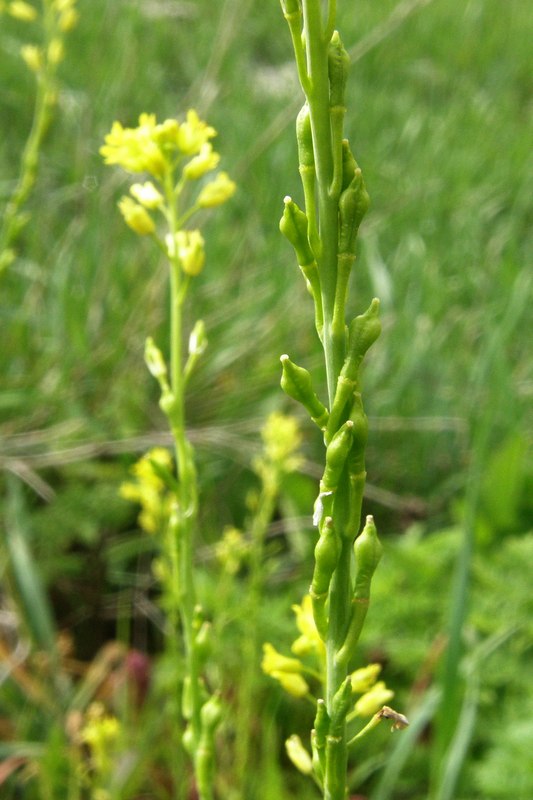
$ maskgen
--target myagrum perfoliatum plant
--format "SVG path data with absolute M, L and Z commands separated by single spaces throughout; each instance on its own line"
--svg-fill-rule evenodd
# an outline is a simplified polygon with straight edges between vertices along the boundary
M 119 165 L 129 173 L 150 175 L 151 180 L 133 184 L 118 205 L 127 225 L 140 235 L 152 237 L 168 261 L 170 277 L 170 319 L 169 366 L 152 338 L 146 341 L 145 358 L 149 370 L 158 382 L 161 391 L 160 406 L 167 417 L 174 441 L 175 467 L 160 453 L 152 453 L 141 473 L 146 477 L 147 468 L 158 495 L 161 481 L 169 490 L 170 502 L 150 508 L 147 494 L 137 497 L 143 505 L 145 527 L 164 525 L 165 543 L 159 565 L 170 626 L 168 636 L 174 645 L 183 638 L 186 676 L 182 689 L 182 712 L 187 724 L 182 739 L 193 765 L 199 800 L 211 800 L 213 796 L 215 734 L 223 711 L 218 694 L 210 692 L 202 676 L 209 651 L 209 625 L 198 602 L 193 561 L 198 512 L 198 486 L 193 448 L 187 437 L 185 422 L 185 391 L 192 372 L 207 345 L 204 323 L 198 320 L 190 334 L 188 353 L 183 348 L 183 307 L 192 278 L 200 273 L 205 263 L 204 240 L 199 228 L 189 228 L 189 222 L 199 210 L 220 206 L 234 194 L 235 185 L 224 171 L 209 179 L 205 177 L 217 168 L 220 158 L 210 142 L 217 132 L 199 118 L 195 110 L 189 110 L 185 122 L 170 119 L 158 124 L 153 114 L 141 114 L 137 128 L 125 128 L 118 122 L 114 123 L 101 151 L 106 163 Z
M 392 720 L 393 728 L 407 725 L 406 718 L 386 706 L 376 709 L 371 721 L 360 730 L 350 731 L 353 716 L 353 679 L 349 667 L 367 615 L 372 577 L 382 554 L 373 519 L 369 515 L 360 533 L 362 503 L 365 480 L 365 451 L 368 427 L 362 404 L 359 373 L 364 356 L 380 334 L 379 301 L 374 299 L 366 311 L 346 324 L 346 307 L 349 278 L 354 261 L 359 226 L 370 204 L 362 173 L 342 132 L 346 112 L 345 95 L 349 58 L 335 27 L 337 0 L 280 0 L 290 30 L 299 79 L 306 99 L 295 124 L 304 201 L 304 211 L 288 196 L 279 228 L 292 245 L 314 303 L 316 329 L 323 347 L 327 378 L 328 401 L 324 405 L 315 392 L 309 372 L 293 363 L 287 354 L 282 356 L 282 388 L 292 398 L 300 402 L 323 433 L 325 446 L 325 466 L 315 507 L 314 521 L 320 534 L 315 549 L 315 562 L 309 594 L 314 626 L 323 646 L 323 668 L 319 673 L 322 695 L 317 698 L 315 722 L 311 737 L 312 757 L 293 739 L 287 748 L 295 763 L 314 776 L 326 800 L 345 800 L 347 793 L 347 766 L 349 746 L 354 745 L 383 718 Z M 284 670 L 279 663 L 277 673 L 302 679 L 299 659 L 290 659 Z M 391 695 L 381 694 L 380 704 Z M 300 693 L 308 693 L 300 682 Z

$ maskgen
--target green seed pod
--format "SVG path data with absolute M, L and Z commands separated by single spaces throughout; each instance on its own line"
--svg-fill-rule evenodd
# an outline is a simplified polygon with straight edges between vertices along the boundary
M 307 168 L 315 166 L 310 115 L 309 105 L 305 103 L 298 114 L 296 121 L 296 133 L 299 161 L 299 165 Z
M 314 727 L 311 733 L 312 757 L 313 766 L 315 775 L 322 781 L 325 773 L 326 739 L 329 731 L 330 721 L 326 708 L 326 705 L 323 699 L 317 699 L 317 710 L 314 723 Z
M 202 707 L 200 713 L 202 734 L 208 734 L 211 738 L 220 723 L 222 716 L 222 707 L 219 696 L 215 694 L 206 701 Z
M 355 244 L 358 230 L 361 222 L 369 207 L 370 199 L 363 180 L 361 170 L 357 167 L 352 180 L 349 185 L 342 193 L 339 200 L 339 254 L 355 252 Z
M 354 597 L 361 599 L 368 599 L 370 595 L 370 588 L 372 577 L 378 565 L 382 555 L 382 546 L 378 538 L 376 529 L 373 518 L 370 514 L 366 519 L 365 527 L 354 543 L 355 565 L 355 580 Z
M 355 175 L 355 171 L 359 167 L 351 151 L 348 139 L 343 139 L 342 144 L 342 181 L 341 192 L 348 188 Z
M 315 563 L 311 587 L 312 595 L 319 596 L 328 592 L 332 576 L 337 566 L 340 554 L 341 548 L 340 542 L 333 525 L 333 519 L 327 516 L 322 527 L 320 535 L 314 551 Z
M 350 361 L 350 372 L 356 372 L 364 356 L 370 347 L 377 339 L 381 332 L 381 322 L 379 316 L 379 310 L 380 304 L 379 299 L 374 298 L 369 307 L 363 314 L 356 317 L 349 326 L 348 349 L 348 354 L 347 361 Z
M 329 45 L 328 54 L 328 70 L 330 90 L 330 107 L 345 106 L 345 90 L 350 61 L 349 56 L 342 43 L 338 31 L 334 31 Z
M 334 736 L 339 735 L 347 715 L 352 707 L 352 695 L 351 680 L 348 676 L 340 686 L 333 698 L 331 713 L 330 736 Z
M 287 354 L 283 354 L 280 359 L 282 367 L 281 387 L 286 394 L 293 399 L 301 403 L 308 412 L 311 418 L 321 429 L 325 428 L 328 417 L 328 412 L 325 406 L 321 402 L 313 390 L 311 376 L 307 370 L 298 366 L 292 362 Z
M 326 450 L 326 463 L 323 477 L 320 486 L 322 492 L 332 491 L 337 488 L 343 470 L 351 448 L 353 433 L 352 435 L 353 422 L 348 419 L 333 436 Z
M 187 726 L 182 736 L 182 742 L 185 750 L 190 756 L 194 755 L 195 748 L 194 735 L 191 724 Z
M 280 0 L 283 14 L 287 18 L 292 15 L 301 13 L 300 4 L 299 0 Z
M 212 626 L 210 622 L 204 621 L 196 634 L 194 641 L 194 647 L 201 666 L 204 665 L 212 650 Z
M 182 694 L 182 714 L 184 719 L 189 720 L 192 718 L 193 709 L 192 708 L 191 685 L 189 676 L 185 676 L 183 683 Z
M 294 247 L 299 265 L 304 266 L 312 263 L 315 259 L 308 240 L 308 221 L 306 215 L 288 195 L 284 199 L 285 206 L 283 214 L 280 221 L 279 227 L 281 232 Z
M 354 401 L 350 417 L 353 423 L 353 439 L 350 457 L 350 472 L 352 467 L 351 458 L 360 453 L 364 454 L 368 436 L 368 421 L 364 411 L 360 392 L 354 392 Z

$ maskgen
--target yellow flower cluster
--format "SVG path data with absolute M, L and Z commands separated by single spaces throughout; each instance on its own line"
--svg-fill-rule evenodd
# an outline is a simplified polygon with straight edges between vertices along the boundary
M 95 702 L 88 708 L 86 720 L 81 732 L 81 739 L 90 749 L 92 769 L 98 778 L 104 778 L 112 772 L 116 749 L 121 733 L 120 723 L 116 717 L 106 714 L 103 704 Z
M 63 39 L 63 35 L 71 30 L 77 23 L 79 16 L 75 7 L 77 0 L 52 0 L 50 7 L 51 15 L 45 26 L 43 17 L 34 6 L 25 0 L 12 0 L 6 3 L 0 0 L 0 14 L 4 12 L 22 22 L 33 22 L 41 19 L 46 35 L 46 44 L 42 47 L 30 44 L 23 45 L 20 52 L 23 59 L 30 70 L 37 73 L 41 72 L 46 66 L 53 69 L 64 59 L 65 53 Z
M 215 548 L 216 557 L 229 575 L 236 575 L 248 557 L 250 552 L 250 544 L 246 539 L 241 531 L 234 527 L 226 527 L 220 540 L 216 543 Z
M 302 697 L 310 694 L 310 688 L 303 674 L 322 680 L 324 676 L 326 653 L 324 644 L 316 628 L 313 615 L 311 597 L 306 594 L 301 604 L 292 606 L 296 616 L 296 624 L 300 634 L 291 646 L 291 650 L 298 658 L 287 657 L 278 652 L 270 643 L 263 644 L 262 670 L 279 682 L 288 693 L 296 697 Z M 371 717 L 393 697 L 393 692 L 387 688 L 383 681 L 377 681 L 381 668 L 380 664 L 370 664 L 351 673 L 350 678 L 353 694 L 359 696 L 349 717 Z M 315 661 L 314 667 L 308 667 L 299 659 L 313 654 Z
M 121 496 L 140 505 L 141 509 L 138 519 L 140 527 L 149 534 L 155 534 L 162 531 L 168 522 L 171 506 L 171 495 L 166 489 L 165 483 L 157 472 L 157 464 L 164 471 L 170 472 L 172 465 L 172 457 L 168 450 L 161 448 L 153 448 L 136 462 L 131 471 L 136 481 L 123 483 L 120 489 Z
M 200 209 L 215 207 L 224 203 L 234 194 L 237 185 L 222 171 L 200 188 L 194 204 L 185 211 L 179 212 L 178 203 L 183 190 L 188 182 L 199 180 L 218 166 L 220 155 L 214 151 L 210 141 L 216 134 L 215 129 L 199 118 L 197 111 L 190 109 L 182 123 L 170 118 L 159 124 L 154 114 L 141 113 L 137 127 L 123 127 L 119 121 L 114 122 L 100 150 L 106 164 L 116 165 L 133 174 L 149 173 L 158 186 L 151 181 L 133 184 L 130 188 L 130 195 L 119 200 L 119 208 L 127 225 L 139 235 L 157 235 L 156 223 L 150 212 L 159 211 L 168 224 L 169 232 L 160 243 L 171 261 L 179 264 L 186 275 L 193 276 L 199 274 L 205 262 L 204 240 L 199 230 L 182 230 L 181 225 Z M 175 174 L 181 169 L 181 177 Z

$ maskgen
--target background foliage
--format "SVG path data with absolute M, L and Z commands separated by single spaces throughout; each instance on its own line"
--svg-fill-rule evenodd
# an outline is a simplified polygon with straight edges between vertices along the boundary
M 153 111 L 162 119 L 196 107 L 220 133 L 215 143 L 240 190 L 208 230 L 208 265 L 196 284 L 195 315 L 205 318 L 210 345 L 190 392 L 189 419 L 200 462 L 204 543 L 199 552 L 208 603 L 214 611 L 224 577 L 212 554 L 225 525 L 245 525 L 248 493 L 257 481 L 250 467 L 266 413 L 287 404 L 278 388 L 280 353 L 313 370 L 320 364 L 310 301 L 277 225 L 285 193 L 300 199 L 292 121 L 301 101 L 279 4 L 242 0 L 179 2 L 160 0 L 80 0 L 80 24 L 69 37 L 57 117 L 47 139 L 20 255 L 1 282 L 0 463 L 6 476 L 5 531 L 17 534 L 51 601 L 55 623 L 72 641 L 70 654 L 79 666 L 113 639 L 154 654 L 160 645 L 158 609 L 150 569 L 153 543 L 136 529 L 136 512 L 117 492 L 134 458 L 153 444 L 167 442 L 153 384 L 142 362 L 145 336 L 166 340 L 166 270 L 151 250 L 126 230 L 114 204 L 123 190 L 121 175 L 103 167 L 98 149 L 113 119 L 133 125 L 141 111 Z M 339 27 L 353 58 L 347 128 L 374 204 L 362 229 L 352 312 L 361 312 L 375 294 L 382 300 L 384 331 L 365 371 L 366 407 L 371 419 L 366 513 L 374 513 L 386 546 L 361 659 L 384 660 L 387 680 L 409 714 L 433 680 L 448 622 L 451 575 L 470 511 L 474 513 L 475 553 L 468 616 L 462 633 L 468 651 L 462 669 L 476 689 L 471 747 L 456 800 L 525 800 L 533 795 L 531 758 L 533 697 L 526 667 L 531 657 L 529 566 L 532 554 L 533 476 L 527 450 L 531 444 L 531 237 L 532 139 L 531 16 L 523 0 L 409 1 L 339 3 Z M 261 613 L 265 640 L 291 641 L 290 607 L 307 589 L 313 540 L 309 519 L 321 450 L 319 435 L 307 430 L 305 468 L 286 483 L 270 533 L 268 557 L 269 591 Z M 309 726 L 305 713 L 258 676 L 255 752 L 260 777 L 253 798 L 313 797 L 313 789 L 288 769 L 278 744 L 286 735 Z M 0 34 L 0 203 L 8 194 L 31 119 L 33 86 L 17 52 L 32 30 L 4 17 Z M 426 798 L 430 724 L 400 750 L 400 740 L 381 731 L 363 750 L 357 766 L 368 797 Z M 4 740 L 41 743 L 51 776 L 58 765 L 61 736 L 28 694 L 8 682 L 0 710 Z M 220 625 L 227 692 L 239 667 L 238 639 L 231 640 L 246 575 L 224 584 L 228 603 Z M 6 585 L 4 642 L 32 627 L 32 610 L 22 608 L 3 547 L 1 569 Z M 130 796 L 135 797 L 148 770 L 165 798 L 165 746 L 148 764 L 140 741 Z M 164 662 L 144 713 L 147 731 L 161 731 L 157 703 L 166 696 Z M 231 796 L 231 752 L 221 753 L 229 771 L 224 796 Z M 39 624 L 32 640 L 46 650 Z M 6 797 L 16 796 L 13 777 Z M 133 725 L 127 736 L 143 737 Z

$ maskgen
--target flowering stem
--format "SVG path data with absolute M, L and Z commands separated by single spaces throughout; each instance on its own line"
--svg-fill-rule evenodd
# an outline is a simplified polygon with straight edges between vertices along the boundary
M 326 465 L 315 510 L 315 521 L 320 532 L 315 551 L 315 567 L 310 591 L 316 626 L 324 641 L 326 651 L 325 704 L 316 721 L 314 757 L 322 784 L 324 800 L 345 800 L 347 793 L 347 718 L 352 700 L 347 671 L 364 622 L 370 591 L 370 582 L 381 552 L 372 518 L 368 517 L 365 529 L 359 536 L 362 496 L 366 474 L 364 464 L 367 427 L 359 390 L 359 369 L 365 353 L 379 334 L 378 301 L 346 327 L 345 310 L 349 274 L 355 259 L 355 243 L 359 225 L 369 203 L 361 174 L 347 141 L 343 140 L 344 94 L 349 58 L 335 29 L 336 0 L 280 0 L 290 28 L 300 81 L 307 101 L 297 120 L 298 149 L 305 202 L 305 215 L 288 196 L 280 228 L 293 245 L 315 303 L 317 330 L 324 351 L 329 409 L 322 408 L 312 388 L 310 375 L 283 356 L 283 387 L 290 396 L 300 401 L 324 432 Z M 296 20 L 303 20 L 302 30 L 295 30 Z M 305 68 L 302 64 L 302 49 L 305 54 Z
M 41 14 L 42 36 L 42 46 L 39 52 L 36 48 L 29 48 L 35 55 L 35 62 L 28 62 L 29 68 L 35 73 L 36 89 L 32 123 L 21 157 L 19 175 L 12 193 L 8 199 L 0 227 L 0 277 L 16 258 L 14 247 L 27 221 L 27 217 L 23 210 L 37 179 L 40 152 L 42 144 L 53 118 L 53 110 L 57 100 L 57 83 L 56 76 L 58 64 L 61 57 L 57 48 L 55 58 L 53 43 L 62 43 L 67 26 L 61 27 L 61 18 L 67 11 L 54 9 L 51 3 L 44 0 Z
M 200 800 L 212 800 L 212 783 L 203 769 L 203 760 L 198 759 L 202 731 L 201 712 L 203 701 L 201 690 L 201 669 L 195 645 L 195 625 L 196 591 L 193 564 L 193 539 L 197 522 L 198 496 L 197 477 L 192 446 L 186 437 L 185 420 L 185 378 L 182 347 L 183 333 L 182 309 L 185 296 L 187 277 L 182 275 L 177 255 L 170 256 L 170 316 L 171 328 L 170 351 L 170 388 L 173 401 L 166 410 L 173 436 L 179 484 L 177 492 L 175 513 L 171 521 L 171 536 L 175 537 L 177 554 L 173 567 L 178 571 L 174 576 L 185 647 L 186 670 L 190 705 L 190 720 L 192 736 L 192 750 L 196 779 Z M 174 238 L 179 229 L 177 202 L 172 183 L 172 177 L 170 172 L 167 177 L 165 188 L 170 236 Z

